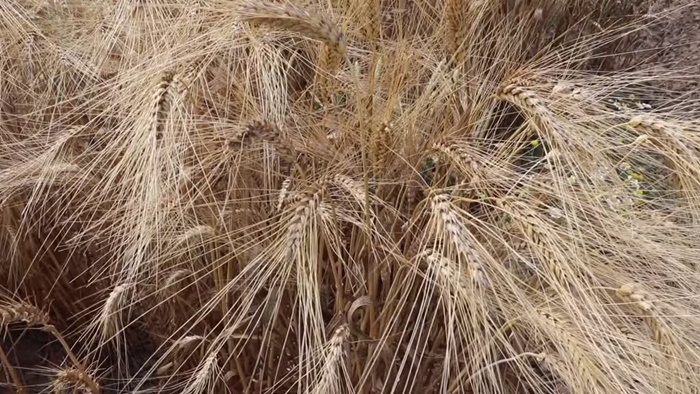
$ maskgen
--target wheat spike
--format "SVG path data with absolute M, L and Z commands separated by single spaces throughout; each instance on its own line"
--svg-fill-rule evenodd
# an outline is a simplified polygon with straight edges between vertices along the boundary
M 98 386 L 89 384 L 95 380 L 90 377 L 86 377 L 84 373 L 77 369 L 72 368 L 70 369 L 63 369 L 57 372 L 52 383 L 52 389 L 54 394 L 65 394 L 77 392 L 82 392 L 92 394 L 98 394 L 101 392 Z
M 546 268 L 551 272 L 556 282 L 565 287 L 573 278 L 562 265 L 552 248 L 546 241 L 547 233 L 544 223 L 530 207 L 519 201 L 512 201 L 509 199 L 500 199 L 498 204 L 505 212 L 513 218 L 516 226 L 527 238 L 535 246 L 535 250 Z
M 483 165 L 474 155 L 456 144 L 450 144 L 438 142 L 433 145 L 433 149 L 443 157 L 457 167 L 464 176 L 468 177 L 468 182 L 471 186 L 477 184 L 483 180 L 496 181 L 492 177 L 488 177 Z
M 280 4 L 263 1 L 252 3 L 247 3 L 241 7 L 240 14 L 241 19 L 250 22 L 267 24 L 274 27 L 278 27 L 299 33 L 309 38 L 319 40 L 335 50 L 338 54 L 344 57 L 347 49 L 346 39 L 342 31 L 328 18 L 324 16 L 314 14 L 290 4 Z
M 176 245 L 182 246 L 183 245 L 187 245 L 190 241 L 195 240 L 202 242 L 209 238 L 213 237 L 216 233 L 214 228 L 208 225 L 198 225 L 189 229 L 179 236 L 176 241 Z
M 443 230 L 448 234 L 450 239 L 458 252 L 462 254 L 467 259 L 469 270 L 473 283 L 481 284 L 485 284 L 486 280 L 484 273 L 484 268 L 481 262 L 483 259 L 477 250 L 476 245 L 478 243 L 464 223 L 456 213 L 456 209 L 451 202 L 451 196 L 447 193 L 443 193 L 434 195 L 431 200 L 431 207 L 433 216 L 440 224 Z
M 180 288 L 182 281 L 192 275 L 191 271 L 187 269 L 177 269 L 170 273 L 165 280 L 162 285 L 161 290 L 166 296 L 171 296 L 177 293 Z
M 674 344 L 673 338 L 666 325 L 659 316 L 654 305 L 649 299 L 648 293 L 643 290 L 639 284 L 629 283 L 622 286 L 616 290 L 616 294 L 624 301 L 632 303 L 633 307 L 639 312 L 653 334 L 653 336 L 657 343 L 664 347 L 671 348 Z
M 394 131 L 393 130 L 394 125 L 390 122 L 383 122 L 380 126 L 374 129 L 372 133 L 371 152 L 374 165 L 374 169 L 375 173 L 379 174 L 386 164 L 387 156 L 391 142 L 392 135 Z
M 367 198 L 367 194 L 364 189 L 364 184 L 360 181 L 355 180 L 348 176 L 341 174 L 335 174 L 333 177 L 333 181 L 347 192 L 354 198 L 356 202 L 364 207 Z
M 282 210 L 283 207 L 286 201 L 289 194 L 289 189 L 293 180 L 289 177 L 287 177 L 282 183 L 277 201 L 276 210 L 278 211 Z
M 435 250 L 428 249 L 418 253 L 418 257 L 424 258 L 428 264 L 430 271 L 434 272 L 440 283 L 439 289 L 444 292 L 445 297 L 449 297 L 453 294 L 458 294 L 462 297 L 467 297 L 469 286 L 465 279 L 467 276 L 455 265 L 458 265 Z M 476 278 L 475 274 L 471 274 L 473 278 Z M 473 267 L 476 268 L 473 272 L 479 267 Z
M 320 194 L 323 188 L 318 186 L 308 192 L 303 194 L 300 198 L 299 202 L 293 207 L 293 214 L 290 219 L 287 228 L 287 241 L 288 249 L 291 254 L 290 259 L 294 262 L 301 252 L 301 242 L 303 235 L 306 230 L 307 224 L 311 216 L 319 206 L 320 200 Z
M 115 335 L 121 327 L 120 318 L 121 310 L 128 287 L 127 285 L 122 284 L 114 287 L 110 293 L 102 309 L 99 320 L 101 328 L 101 332 L 104 338 L 109 338 Z
M 695 153 L 672 131 L 668 125 L 661 121 L 642 116 L 636 116 L 628 121 L 629 126 L 635 129 L 647 133 L 637 138 L 645 136 L 652 139 L 653 143 L 658 147 L 661 152 L 671 151 L 665 155 L 665 165 L 672 170 L 671 177 L 671 185 L 673 189 L 686 193 L 690 198 L 695 199 L 695 190 L 700 189 L 700 162 L 697 158 Z
M 597 378 L 600 374 L 594 363 L 587 356 L 586 352 L 572 335 L 569 331 L 562 327 L 562 320 L 550 312 L 540 311 L 540 316 L 549 328 L 558 334 L 552 338 L 553 341 L 558 342 L 566 349 L 566 353 L 559 355 L 569 358 L 571 363 L 578 369 L 573 372 L 577 379 L 583 379 L 586 385 L 585 390 L 595 392 L 601 388 Z
M 466 8 L 467 3 L 460 0 L 448 0 L 446 7 L 447 20 L 450 34 L 449 33 L 449 38 L 454 56 L 457 64 L 463 64 L 466 58 L 466 43 L 468 31 L 466 22 L 467 6 Z
M 168 72 L 164 72 L 160 76 L 157 83 L 153 89 L 151 95 L 151 100 L 149 104 L 150 113 L 149 111 L 147 130 L 150 130 L 152 136 L 159 136 L 162 126 L 162 122 L 164 118 L 166 109 L 163 105 L 167 105 L 168 95 L 168 91 L 170 87 L 172 79 L 172 74 Z
M 499 99 L 511 102 L 520 108 L 530 111 L 535 114 L 540 113 L 544 107 L 541 101 L 535 92 L 517 84 L 508 84 L 498 90 L 496 95 Z
M 184 337 L 177 340 L 173 345 L 173 347 L 183 349 L 185 349 L 197 342 L 201 342 L 205 340 L 205 338 L 199 335 L 189 335 Z
M 49 318 L 47 314 L 34 306 L 19 302 L 18 302 L 0 306 L 0 326 L 6 326 L 15 323 L 25 323 L 31 325 L 44 326 L 49 324 Z
M 189 383 L 183 390 L 183 394 L 193 394 L 213 392 L 214 383 L 212 379 L 216 374 L 218 367 L 218 359 L 216 353 L 212 353 L 198 366 L 198 370 Z
M 332 337 L 327 343 L 325 347 L 320 375 L 318 381 L 312 389 L 311 393 L 315 394 L 336 393 L 341 392 L 341 375 L 344 371 L 343 360 L 345 346 L 350 332 L 347 325 L 343 325 L 336 329 Z

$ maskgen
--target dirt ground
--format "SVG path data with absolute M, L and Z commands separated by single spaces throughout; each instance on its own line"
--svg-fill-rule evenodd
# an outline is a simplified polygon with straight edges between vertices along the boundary
M 646 11 L 650 19 L 658 22 L 641 34 L 643 40 L 640 44 L 643 51 L 640 52 L 643 61 L 639 68 L 646 70 L 655 70 L 666 71 L 671 70 L 684 72 L 685 77 L 663 84 L 666 88 L 677 94 L 694 98 L 700 99 L 700 0 L 663 0 L 652 2 Z

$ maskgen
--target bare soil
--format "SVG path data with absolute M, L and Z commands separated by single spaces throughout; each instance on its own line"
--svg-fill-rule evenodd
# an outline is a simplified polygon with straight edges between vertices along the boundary
M 694 98 L 700 98 L 700 1 L 694 0 L 663 0 L 651 2 L 647 10 L 639 10 L 649 16 L 650 20 L 654 21 L 653 26 L 641 32 L 640 52 L 641 62 L 639 68 L 645 70 L 658 70 L 662 75 L 672 70 L 676 72 L 683 71 L 683 78 L 675 78 L 665 83 L 665 88 L 678 95 Z

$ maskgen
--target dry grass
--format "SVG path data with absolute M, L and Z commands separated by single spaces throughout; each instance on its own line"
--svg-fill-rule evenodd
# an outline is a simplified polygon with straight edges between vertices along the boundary
M 20 0 L 0 3 L 0 169 L 0 329 L 6 335 L 0 350 L 5 388 L 19 392 L 308 393 L 533 393 L 688 394 L 700 391 L 700 304 L 696 296 L 700 283 L 700 122 L 696 102 L 674 100 L 657 88 L 666 80 L 692 76 L 647 74 L 625 68 L 623 53 L 634 53 L 634 33 L 648 21 L 629 2 L 569 1 L 340 0 L 327 2 L 69 0 L 53 2 Z M 38 365 L 23 364 L 24 332 L 41 328 L 61 350 Z M 633 104 L 610 103 L 634 96 Z

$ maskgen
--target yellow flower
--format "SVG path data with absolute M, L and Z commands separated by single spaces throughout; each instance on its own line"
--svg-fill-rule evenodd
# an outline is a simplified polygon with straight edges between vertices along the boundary
M 639 181 L 640 180 L 645 180 L 645 176 L 642 174 L 637 173 L 633 171 L 629 171 L 628 174 L 632 176 L 632 178 Z

